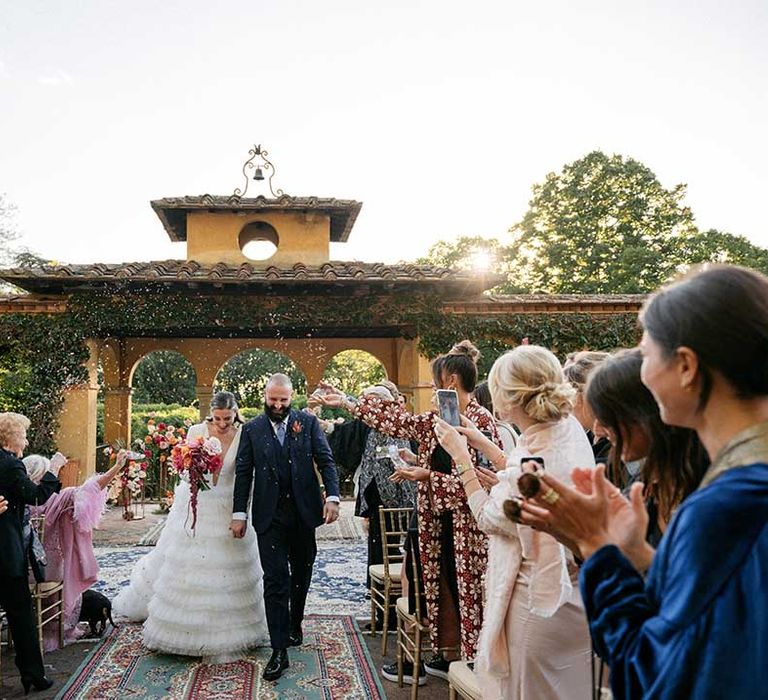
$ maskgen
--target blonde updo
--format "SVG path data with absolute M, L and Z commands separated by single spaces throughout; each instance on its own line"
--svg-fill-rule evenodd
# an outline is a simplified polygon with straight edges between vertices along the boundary
M 502 418 L 507 418 L 513 406 L 518 406 L 531 418 L 538 422 L 555 422 L 568 416 L 572 412 L 577 390 L 565 380 L 561 366 L 555 355 L 544 347 L 532 345 L 521 345 L 498 358 L 491 369 L 488 380 L 494 406 Z

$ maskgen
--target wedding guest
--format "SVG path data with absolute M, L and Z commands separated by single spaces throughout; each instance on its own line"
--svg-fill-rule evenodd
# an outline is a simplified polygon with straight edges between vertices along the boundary
M 473 394 L 478 403 L 489 411 L 493 415 L 496 420 L 496 426 L 505 454 L 510 454 L 514 449 L 519 438 L 519 434 L 515 427 L 501 420 L 494 409 L 491 393 L 487 381 L 482 381 L 477 384 Z
M 414 508 L 416 500 L 416 483 L 408 481 L 396 483 L 390 479 L 395 472 L 394 463 L 390 456 L 390 449 L 409 449 L 409 443 L 406 439 L 393 438 L 370 428 L 368 433 L 360 463 L 358 490 L 355 509 L 355 515 L 367 521 L 368 556 L 367 560 L 368 566 L 383 563 L 382 536 L 378 512 L 382 508 Z M 382 385 L 365 388 L 360 396 L 375 394 L 388 402 L 400 399 L 396 387 L 390 389 Z M 370 587 L 370 576 L 366 576 L 366 587 Z M 392 389 L 397 393 L 393 396 Z
M 625 465 L 637 462 L 639 466 L 638 478 L 644 485 L 644 497 L 649 516 L 649 524 L 646 539 L 653 547 L 657 547 L 675 510 L 685 498 L 696 490 L 709 464 L 709 460 L 694 430 L 664 424 L 653 396 L 641 380 L 642 355 L 638 349 L 619 351 L 600 365 L 590 376 L 586 391 L 586 401 L 596 421 L 607 432 L 610 449 L 606 459 L 607 473 L 612 482 L 624 490 L 636 479 L 627 472 Z
M 417 496 L 419 547 L 431 642 L 434 651 L 459 645 L 462 659 L 474 659 L 478 635 L 482 622 L 482 581 L 487 559 L 487 538 L 478 528 L 467 503 L 456 466 L 448 453 L 438 444 L 434 431 L 436 416 L 434 410 L 415 415 L 408 412 L 398 403 L 373 395 L 363 396 L 358 403 L 329 386 L 331 393 L 322 398 L 327 406 L 342 406 L 381 433 L 418 442 L 418 466 L 398 469 L 392 479 L 418 482 Z M 500 445 L 492 415 L 478 404 L 472 395 L 477 379 L 477 360 L 479 353 L 471 341 L 463 341 L 432 362 L 433 385 L 437 389 L 452 389 L 457 392 L 460 412 L 475 423 L 479 429 L 489 431 L 494 441 Z M 439 653 L 425 664 L 427 673 L 446 678 L 449 662 Z M 384 667 L 382 674 L 390 680 L 397 680 L 396 665 Z M 473 464 L 478 454 L 472 449 Z
M 611 445 L 606 435 L 597 435 L 594 431 L 595 417 L 589 404 L 585 399 L 585 391 L 588 379 L 593 370 L 610 357 L 610 353 L 595 351 L 582 351 L 570 355 L 563 367 L 566 380 L 570 382 L 576 391 L 573 414 L 585 430 L 592 446 L 594 456 L 596 461 L 603 461 L 608 458 Z
M 5 612 L 11 634 L 13 638 L 16 652 L 15 662 L 20 673 L 25 693 L 31 688 L 41 691 L 51 687 L 53 682 L 46 677 L 37 636 L 37 630 L 28 580 L 28 552 L 23 536 L 23 525 L 25 506 L 42 504 L 61 487 L 56 472 L 50 471 L 42 477 L 38 485 L 29 480 L 21 458 L 27 443 L 26 432 L 31 423 L 26 416 L 16 413 L 0 413 L 0 492 L 7 498 L 6 511 L 0 514 L 0 606 Z
M 574 472 L 578 490 L 544 472 L 542 494 L 522 506 L 521 521 L 553 529 L 572 540 L 586 560 L 581 569 L 580 581 L 593 639 L 599 655 L 608 661 L 613 694 L 618 700 L 642 697 L 747 700 L 765 696 L 768 680 L 765 583 L 768 579 L 768 282 L 768 278 L 752 270 L 727 266 L 708 266 L 653 294 L 642 309 L 642 380 L 656 399 L 664 423 L 696 430 L 712 461 L 697 491 L 684 500 L 673 517 L 656 553 L 644 540 L 647 521 L 640 484 L 634 484 L 627 500 L 606 481 L 602 466 L 591 473 Z
M 521 475 L 521 466 L 533 456 L 543 458 L 544 470 L 566 479 L 573 464 L 594 466 L 592 451 L 583 428 L 572 415 L 575 391 L 565 379 L 559 361 L 548 349 L 533 345 L 519 346 L 498 358 L 489 373 L 489 385 L 498 414 L 523 429 L 517 447 L 509 457 L 507 469 L 498 472 L 498 482 L 488 494 L 482 486 L 469 452 L 471 446 L 488 449 L 487 440 L 468 422 L 457 430 L 440 420 L 434 429 L 441 444 L 454 459 L 473 514 L 481 530 L 490 535 L 484 619 L 478 649 L 475 669 L 484 700 L 510 700 L 527 698 L 568 700 L 589 697 L 591 684 L 589 635 L 577 582 L 577 568 L 571 553 L 549 535 L 513 523 L 506 515 L 507 503 L 519 494 L 517 480 Z M 492 460 L 498 458 L 498 448 L 492 448 L 487 455 Z
M 65 488 L 53 495 L 42 506 L 28 506 L 30 517 L 44 516 L 45 581 L 64 581 L 63 595 L 65 642 L 72 642 L 80 636 L 77 629 L 83 592 L 89 589 L 98 579 L 99 568 L 93 548 L 92 531 L 98 524 L 105 507 L 108 487 L 126 462 L 126 452 L 122 450 L 117 453 L 115 464 L 106 472 L 93 476 L 80 486 Z M 22 460 L 30 480 L 37 485 L 50 469 L 52 461 L 41 455 L 29 455 Z M 58 648 L 59 638 L 55 626 L 49 624 L 44 630 L 44 647 L 47 652 Z

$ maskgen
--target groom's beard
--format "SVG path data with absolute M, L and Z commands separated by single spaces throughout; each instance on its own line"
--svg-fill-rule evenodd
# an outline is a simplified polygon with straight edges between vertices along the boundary
M 271 408 L 265 401 L 264 406 L 264 412 L 272 422 L 282 422 L 290 412 L 292 404 L 289 403 L 287 406 L 280 408 Z

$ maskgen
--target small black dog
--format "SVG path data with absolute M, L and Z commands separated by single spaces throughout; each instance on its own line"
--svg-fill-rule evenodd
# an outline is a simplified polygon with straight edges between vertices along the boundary
M 84 621 L 89 623 L 92 637 L 101 637 L 106 628 L 107 620 L 111 623 L 113 627 L 117 627 L 112 619 L 111 613 L 112 607 L 111 601 L 103 594 L 89 588 L 82 595 L 82 601 L 79 621 Z

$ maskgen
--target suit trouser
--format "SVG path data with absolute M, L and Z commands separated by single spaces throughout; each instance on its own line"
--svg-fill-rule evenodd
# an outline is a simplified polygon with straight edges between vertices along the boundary
M 22 678 L 39 679 L 45 675 L 42 657 L 38 641 L 37 629 L 27 577 L 10 577 L 0 576 L 0 606 L 5 611 L 9 627 L 15 646 L 15 662 Z
M 302 522 L 296 510 L 292 496 L 281 496 L 273 521 L 266 531 L 258 535 L 259 552 L 264 573 L 264 596 L 268 628 L 273 649 L 284 649 L 288 647 L 288 638 L 291 631 L 300 629 L 303 619 L 306 600 L 311 581 L 313 567 L 317 551 L 314 528 L 307 528 Z

